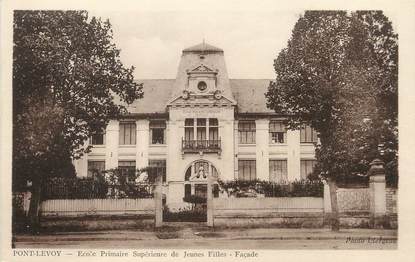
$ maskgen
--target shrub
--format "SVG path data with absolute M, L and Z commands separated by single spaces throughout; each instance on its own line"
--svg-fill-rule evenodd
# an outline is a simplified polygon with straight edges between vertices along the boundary
M 224 181 L 218 180 L 218 182 L 220 189 L 226 192 L 229 196 L 242 197 L 257 197 L 258 195 L 262 195 L 266 197 L 322 197 L 324 193 L 324 187 L 322 182 L 313 180 L 304 179 L 302 180 L 297 180 L 292 182 L 278 183 L 266 181 L 258 180 L 247 181 L 241 180 Z
M 170 222 L 206 222 L 207 220 L 207 216 L 206 209 L 192 208 L 184 208 L 180 209 L 176 212 L 172 212 L 167 206 L 163 210 L 163 221 Z
M 108 190 L 108 185 L 103 181 L 96 180 L 91 178 L 52 178 L 44 182 L 42 193 L 42 199 L 85 199 L 102 198 L 106 198 Z

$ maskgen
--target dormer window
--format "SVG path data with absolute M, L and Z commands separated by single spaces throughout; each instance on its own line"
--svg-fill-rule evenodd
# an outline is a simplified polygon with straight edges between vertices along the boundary
M 207 86 L 206 82 L 202 81 L 200 81 L 197 86 L 200 91 L 204 91 L 207 87 Z

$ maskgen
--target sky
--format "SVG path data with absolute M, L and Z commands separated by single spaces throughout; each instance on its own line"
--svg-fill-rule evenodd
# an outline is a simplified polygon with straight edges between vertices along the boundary
M 204 39 L 207 43 L 223 49 L 229 77 L 236 78 L 271 79 L 275 78 L 273 63 L 280 50 L 286 46 L 292 30 L 302 11 L 232 11 L 200 11 L 195 10 L 187 11 L 124 11 L 115 12 L 111 11 L 94 11 L 89 14 L 111 21 L 113 29 L 114 41 L 121 50 L 121 59 L 125 66 L 135 66 L 134 75 L 136 79 L 175 79 L 182 49 L 201 43 Z

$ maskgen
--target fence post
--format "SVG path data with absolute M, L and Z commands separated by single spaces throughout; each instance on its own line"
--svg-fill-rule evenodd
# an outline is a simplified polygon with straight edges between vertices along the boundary
M 207 226 L 209 227 L 213 227 L 214 224 L 213 219 L 213 203 L 212 184 L 212 179 L 211 174 L 209 174 L 207 180 Z
M 162 176 L 161 174 L 157 174 L 155 179 L 155 183 L 156 183 L 154 195 L 155 207 L 155 227 L 161 227 L 162 225 L 162 180 Z
M 371 225 L 376 228 L 378 227 L 382 227 L 385 225 L 386 209 L 386 190 L 385 175 L 384 162 L 378 159 L 374 159 L 370 164 L 370 168 L 368 172 L 369 179 L 370 199 Z
M 330 223 L 330 217 L 332 212 L 331 205 L 331 199 L 329 187 L 328 183 L 325 181 L 323 181 L 324 187 L 323 199 L 324 211 L 324 224 Z

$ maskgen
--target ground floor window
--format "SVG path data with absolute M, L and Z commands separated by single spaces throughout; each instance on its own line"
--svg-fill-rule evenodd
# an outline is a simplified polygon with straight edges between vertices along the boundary
M 256 161 L 254 160 L 238 160 L 238 180 L 249 180 L 247 181 L 255 180 L 256 178 Z
M 166 182 L 166 160 L 164 159 L 161 160 L 157 159 L 158 160 L 152 159 L 154 160 L 149 160 L 149 167 L 153 169 L 158 175 L 162 175 L 162 179 L 163 183 Z
M 91 160 L 89 161 L 88 162 L 88 170 L 87 177 L 93 177 L 97 174 L 99 173 L 100 175 L 105 169 L 105 161 L 101 160 Z
M 314 167 L 316 163 L 316 160 L 301 160 L 301 169 L 300 174 L 301 172 L 301 177 L 302 179 L 306 179 L 308 175 L 310 175 L 313 171 Z
M 286 181 L 288 180 L 287 167 L 287 160 L 270 160 L 269 163 L 269 178 L 271 182 L 281 182 Z
M 125 177 L 127 182 L 133 182 L 135 181 L 136 163 L 135 161 L 119 161 L 118 164 L 118 166 L 121 171 L 122 177 Z

